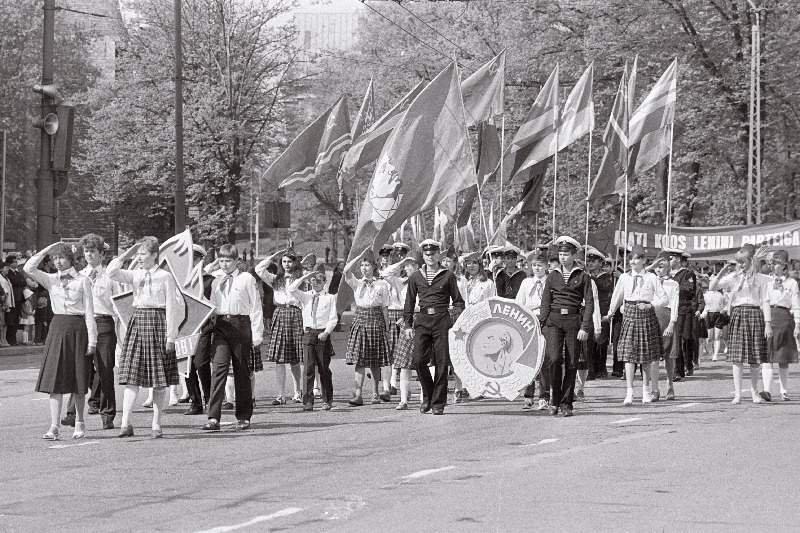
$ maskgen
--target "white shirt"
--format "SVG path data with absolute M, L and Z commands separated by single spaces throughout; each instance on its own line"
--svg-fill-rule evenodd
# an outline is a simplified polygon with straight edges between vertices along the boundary
M 612 296 L 611 302 L 608 314 L 610 317 L 624 302 L 646 302 L 658 307 L 665 307 L 669 304 L 669 300 L 660 284 L 656 275 L 651 272 L 641 271 L 641 274 L 631 270 L 620 275 Z
M 133 270 L 123 269 L 118 257 L 109 263 L 106 272 L 110 279 L 129 285 L 133 290 L 133 307 L 138 309 L 142 308 L 165 309 L 166 316 L 167 342 L 174 342 L 178 334 L 178 329 L 184 314 L 183 300 L 172 274 L 156 265 L 148 269 L 138 268 Z
M 328 334 L 332 332 L 338 321 L 336 299 L 336 295 L 331 295 L 326 292 L 304 291 L 299 290 L 300 284 L 299 280 L 292 283 L 289 287 L 290 292 L 295 296 L 300 303 L 302 308 L 303 327 L 321 330 Z M 317 298 L 316 309 L 314 309 L 314 299 Z
M 254 346 L 259 346 L 263 341 L 264 326 L 263 321 L 263 312 L 260 295 L 255 280 L 252 275 L 247 272 L 240 272 L 238 268 L 228 276 L 223 271 L 223 276 L 217 277 L 212 281 L 211 302 L 216 308 L 217 315 L 247 315 L 250 319 L 252 342 Z
M 85 321 L 88 335 L 88 347 L 95 347 L 97 343 L 97 328 L 94 316 L 94 309 L 91 283 L 89 279 L 79 274 L 73 267 L 66 271 L 53 273 L 46 273 L 37 269 L 45 254 L 40 252 L 27 261 L 23 268 L 24 272 L 49 291 L 52 309 L 54 314 L 83 316 Z
M 476 276 L 468 279 L 466 276 L 459 276 L 457 280 L 457 285 L 466 306 L 473 305 L 485 300 L 492 296 L 496 296 L 496 284 L 491 280 L 487 279 L 482 281 Z
M 103 315 L 114 317 L 115 315 L 111 297 L 120 292 L 116 283 L 107 276 L 107 268 L 101 264 L 94 268 L 87 265 L 80 273 L 90 279 L 94 301 L 94 312 L 96 316 Z
M 14 307 L 13 287 L 9 280 L 4 276 L 0 274 L 0 286 L 6 295 L 6 299 L 4 304 L 4 308 L 7 309 Z
M 274 303 L 280 305 L 291 305 L 300 307 L 299 301 L 289 292 L 288 287 L 294 280 L 290 275 L 285 275 L 283 285 L 276 287 L 275 282 L 278 276 L 272 273 L 267 270 L 270 264 L 269 260 L 264 260 L 255 267 L 255 271 L 267 285 L 273 288 L 274 292 Z
M 666 297 L 666 300 L 660 300 L 656 306 L 659 307 L 670 307 L 670 322 L 677 322 L 680 286 L 676 281 L 670 278 L 658 278 L 658 281 Z
M 529 277 L 522 281 L 515 300 L 518 304 L 530 310 L 538 316 L 540 312 L 541 299 L 546 277 L 546 275 L 541 278 L 533 277 Z M 599 305 L 594 306 L 599 309 Z
M 719 276 L 712 277 L 710 281 L 710 290 L 729 290 L 729 304 L 731 308 L 742 306 L 760 306 L 764 314 L 764 321 L 771 321 L 770 297 L 772 278 L 758 273 L 745 275 L 742 271 L 733 271 L 719 280 Z
M 778 279 L 773 275 L 770 291 L 770 297 L 771 305 L 774 305 L 790 309 L 796 324 L 800 324 L 800 292 L 797 281 L 784 275 L 780 279 L 780 283 L 777 283 Z
M 725 297 L 722 292 L 708 290 L 703 294 L 704 304 L 705 302 L 704 309 L 702 316 L 706 316 L 708 312 L 719 313 L 725 309 Z
M 388 307 L 389 303 L 389 297 L 388 284 L 382 280 L 378 280 L 374 278 L 370 280 L 356 278 L 353 274 L 348 273 L 343 276 L 346 281 L 353 289 L 356 305 L 363 308 L 382 307 Z

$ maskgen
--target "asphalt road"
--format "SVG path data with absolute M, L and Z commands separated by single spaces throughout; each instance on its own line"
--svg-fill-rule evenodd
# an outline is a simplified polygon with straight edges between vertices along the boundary
M 623 407 L 624 383 L 618 380 L 593 381 L 587 385 L 587 401 L 576 405 L 576 416 L 565 419 L 537 411 L 521 411 L 521 401 L 484 400 L 449 406 L 445 416 L 421 415 L 418 410 L 394 411 L 394 403 L 352 408 L 345 406 L 352 389 L 352 370 L 343 364 L 344 334 L 335 335 L 338 358 L 333 362 L 336 408 L 329 412 L 303 413 L 301 404 L 267 405 L 274 394 L 274 366 L 258 374 L 256 411 L 250 432 L 234 432 L 232 412 L 223 414 L 223 431 L 211 434 L 200 431 L 205 416 L 183 416 L 184 406 L 169 408 L 162 440 L 149 439 L 150 410 L 138 407 L 133 419 L 137 437 L 117 439 L 118 430 L 102 431 L 99 416 L 89 416 L 86 439 L 71 442 L 69 427 L 57 443 L 41 440 L 49 420 L 46 396 L 34 392 L 41 349 L 0 349 L 0 455 L 5 466 L 0 473 L 0 531 L 304 531 L 365 532 L 590 530 L 595 531 L 739 531 L 800 529 L 797 447 L 800 400 L 731 406 L 732 384 L 727 363 L 708 363 L 688 381 L 676 384 L 677 400 Z M 800 377 L 793 371 L 794 390 L 800 392 Z

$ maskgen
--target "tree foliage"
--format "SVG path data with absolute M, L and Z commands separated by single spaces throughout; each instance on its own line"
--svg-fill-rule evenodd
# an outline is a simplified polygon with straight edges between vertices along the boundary
M 245 227 L 250 211 L 241 204 L 249 193 L 251 176 L 259 169 L 259 158 L 280 140 L 287 116 L 287 102 L 300 80 L 295 71 L 296 53 L 290 45 L 294 37 L 293 28 L 279 21 L 290 5 L 284 0 L 196 0 L 183 3 L 183 51 L 185 176 L 189 221 L 200 239 L 211 243 L 234 242 L 236 230 Z M 163 0 L 136 0 L 132 7 L 138 18 L 129 28 L 130 41 L 120 57 L 116 83 L 98 88 L 92 95 L 93 118 L 80 168 L 97 176 L 96 193 L 98 199 L 116 205 L 123 232 L 138 235 L 145 233 L 160 235 L 172 233 L 174 185 L 174 28 L 171 2 Z

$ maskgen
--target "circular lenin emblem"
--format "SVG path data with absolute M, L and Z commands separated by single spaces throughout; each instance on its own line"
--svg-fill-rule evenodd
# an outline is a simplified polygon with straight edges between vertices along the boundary
M 492 297 L 484 301 L 468 307 L 459 317 L 449 332 L 451 363 L 471 396 L 502 397 L 512 401 L 532 382 L 540 370 L 544 359 L 545 343 L 537 317 L 530 311 L 520 306 L 513 300 L 497 297 Z

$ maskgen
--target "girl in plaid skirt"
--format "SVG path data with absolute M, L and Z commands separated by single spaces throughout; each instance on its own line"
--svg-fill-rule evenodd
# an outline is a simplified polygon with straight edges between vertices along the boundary
M 398 334 L 394 346 L 392 367 L 395 371 L 399 371 L 400 397 L 396 410 L 408 410 L 408 405 L 410 390 L 411 373 L 414 368 L 413 359 L 413 336 L 403 335 L 401 331 L 403 321 L 402 308 L 399 315 L 391 325 L 392 327 L 397 326 Z M 423 262 L 421 255 L 418 251 L 411 256 L 406 257 L 399 263 L 388 268 L 404 269 L 406 277 L 392 276 L 387 278 L 397 292 L 399 301 L 404 305 L 406 297 L 408 280 L 411 275 L 418 270 Z M 390 310 L 390 320 L 393 318 Z
M 165 407 L 168 387 L 179 383 L 175 346 L 180 320 L 182 297 L 172 274 L 158 266 L 159 242 L 157 238 L 149 236 L 143 238 L 126 252 L 109 263 L 107 270 L 109 278 L 133 287 L 133 301 L 134 313 L 128 324 L 120 358 L 118 377 L 119 385 L 125 385 L 120 437 L 129 437 L 134 435 L 130 417 L 140 387 L 153 387 L 153 401 L 152 438 L 162 437 L 161 418 Z M 122 269 L 122 265 L 135 255 L 137 268 L 133 270 Z
M 731 272 L 732 265 L 729 263 L 710 281 L 709 290 L 728 290 L 731 320 L 728 343 L 728 356 L 732 363 L 735 392 L 732 404 L 739 404 L 741 400 L 743 365 L 746 361 L 750 366 L 751 394 L 753 403 L 760 403 L 762 399 L 758 392 L 759 364 L 769 361 L 767 343 L 772 336 L 770 300 L 770 278 L 759 273 L 760 261 L 765 255 L 763 248 L 756 253 L 755 245 L 746 244 L 735 254 L 736 270 Z
M 376 280 L 377 264 L 371 250 L 367 250 L 365 253 L 351 261 L 345 268 L 344 279 L 353 290 L 357 308 L 350 331 L 346 352 L 345 363 L 355 366 L 355 393 L 349 404 L 354 407 L 363 405 L 362 389 L 365 377 L 365 368 L 370 368 L 373 380 L 373 404 L 382 403 L 378 392 L 381 367 L 389 365 L 389 354 L 387 341 L 389 322 L 388 315 L 389 295 L 387 283 Z M 361 279 L 356 278 L 352 271 L 358 263 L 362 275 Z
M 97 341 L 97 329 L 95 321 L 92 288 L 89 278 L 81 275 L 73 268 L 74 254 L 68 246 L 59 242 L 51 245 L 33 256 L 24 266 L 25 273 L 50 292 L 54 315 L 45 343 L 44 357 L 36 387 L 36 391 L 49 393 L 51 427 L 42 437 L 47 440 L 57 440 L 59 435 L 59 425 L 64 394 L 72 394 L 75 401 L 75 427 L 72 438 L 81 438 L 85 436 L 84 401 L 89 385 L 91 367 Z M 48 274 L 37 269 L 47 253 L 52 256 L 57 272 Z
M 787 271 L 789 258 L 787 250 L 776 250 L 773 256 L 773 271 L 770 289 L 770 298 L 772 317 L 773 336 L 769 343 L 770 363 L 762 363 L 762 377 L 764 384 L 763 398 L 771 402 L 771 386 L 773 375 L 773 364 L 777 363 L 779 367 L 779 381 L 781 397 L 785 401 L 789 400 L 788 389 L 789 363 L 798 363 L 798 344 L 800 340 L 800 291 L 796 280 L 787 276 Z
M 299 303 L 295 297 L 289 293 L 288 286 L 294 281 L 302 276 L 302 268 L 293 249 L 280 250 L 257 265 L 254 270 L 262 280 L 273 289 L 276 308 L 272 318 L 268 348 L 267 360 L 276 363 L 276 377 L 278 394 L 272 405 L 285 404 L 286 367 L 289 366 L 294 388 L 293 403 L 302 403 L 301 379 L 303 355 L 303 328 L 302 315 Z M 279 257 L 281 258 L 277 268 L 277 275 L 268 270 L 270 266 Z
M 611 321 L 617 309 L 624 304 L 623 320 L 618 349 L 619 359 L 624 362 L 627 386 L 627 392 L 623 404 L 631 405 L 633 401 L 633 382 L 636 364 L 640 364 L 644 375 L 642 403 L 652 402 L 650 373 L 652 362 L 660 360 L 663 354 L 660 325 L 654 309 L 654 304 L 658 306 L 668 305 L 667 297 L 655 274 L 644 270 L 646 256 L 644 248 L 639 245 L 634 245 L 629 256 L 632 270 L 621 275 L 613 293 L 609 310 L 604 320 Z

